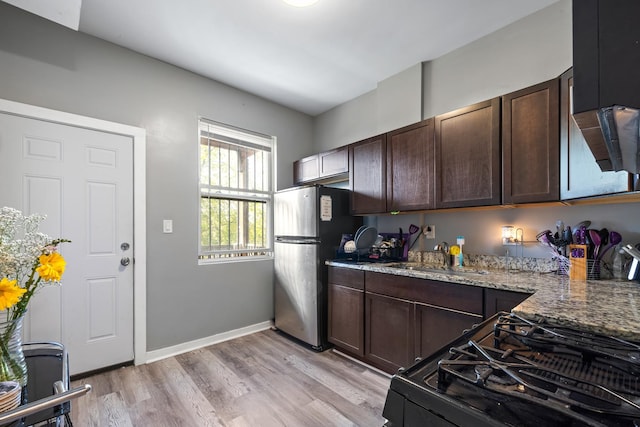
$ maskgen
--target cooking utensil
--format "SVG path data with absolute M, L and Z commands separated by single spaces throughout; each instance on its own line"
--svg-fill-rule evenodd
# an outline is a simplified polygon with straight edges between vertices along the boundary
M 416 237 L 413 242 L 410 246 L 408 250 L 410 251 L 415 245 L 419 239 L 422 234 L 423 234 L 423 230 L 421 229 L 420 228 L 420 232 Z M 411 232 L 411 227 L 410 230 Z
M 583 226 L 586 228 L 587 228 L 591 225 L 591 221 L 589 220 L 584 220 L 586 221 L 582 221 L 575 225 L 575 226 L 571 229 L 576 230 Z
M 536 236 L 537 240 L 544 245 L 548 246 L 554 253 L 557 253 L 557 247 L 552 243 L 554 240 L 550 230 L 545 230 L 541 232 Z
M 591 221 L 586 220 L 588 221 L 582 221 L 577 224 L 574 226 L 572 228 L 574 234 L 573 238 L 576 243 L 580 244 L 584 244 L 587 242 L 581 242 L 583 243 L 578 242 L 576 236 L 578 234 L 581 229 L 583 226 L 585 230 L 591 225 Z
M 593 252 L 592 259 L 596 259 L 601 245 L 601 238 L 598 230 L 590 229 L 589 228 L 589 233 L 588 235 L 593 245 Z
M 556 229 L 557 239 L 561 239 L 563 235 L 564 229 L 564 224 L 562 220 L 558 220 L 557 222 L 556 220 Z
M 590 272 L 592 278 L 597 269 L 599 269 L 598 253 L 601 245 L 601 240 L 600 235 L 598 230 L 590 229 L 588 235 L 594 246 L 592 258 L 594 260 Z
M 598 256 L 598 260 L 602 259 L 603 258 L 605 253 L 613 247 L 617 245 L 622 241 L 622 237 L 621 234 L 615 231 L 611 231 L 609 234 L 609 238 L 608 239 L 609 243 L 605 248 L 604 250 L 600 252 Z
M 602 228 L 604 229 L 599 230 L 601 248 L 607 245 L 609 240 L 609 232 L 607 228 Z

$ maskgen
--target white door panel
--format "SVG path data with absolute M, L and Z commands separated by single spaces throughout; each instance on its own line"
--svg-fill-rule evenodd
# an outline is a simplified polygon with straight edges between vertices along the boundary
M 133 360 L 133 263 L 126 267 L 119 264 L 122 257 L 133 258 L 133 141 L 130 137 L 0 113 L 0 150 L 5 168 L 0 168 L 0 178 L 4 184 L 0 190 L 0 204 L 20 209 L 27 213 L 39 213 L 48 215 L 41 230 L 54 238 L 59 237 L 70 239 L 73 243 L 61 244 L 60 249 L 68 262 L 61 286 L 42 289 L 31 302 L 25 327 L 25 340 L 60 340 L 69 350 L 71 375 Z M 121 249 L 121 243 L 129 243 L 128 250 Z

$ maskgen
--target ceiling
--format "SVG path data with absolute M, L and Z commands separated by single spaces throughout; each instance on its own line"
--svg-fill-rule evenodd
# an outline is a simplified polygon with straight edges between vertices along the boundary
M 92 35 L 314 116 L 376 88 L 377 83 L 420 62 L 433 60 L 559 0 L 322 0 L 306 9 L 293 7 L 279 0 L 73 0 L 81 6 L 78 28 L 81 32 Z M 70 0 L 49 0 L 56 22 L 72 27 L 60 20 L 62 6 L 55 8 L 55 4 L 69 4 Z M 21 3 L 27 0 L 4 0 L 13 3 Z M 44 11 L 32 11 L 46 17 Z M 39 5 L 43 1 L 29 0 Z

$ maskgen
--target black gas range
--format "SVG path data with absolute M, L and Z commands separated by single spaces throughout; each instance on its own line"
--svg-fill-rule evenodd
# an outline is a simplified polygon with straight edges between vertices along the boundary
M 394 376 L 391 381 L 383 413 L 389 427 L 433 426 L 437 427 L 530 426 L 640 426 L 640 344 L 581 331 L 543 321 L 533 322 L 509 313 L 499 313 L 466 333 L 446 347 Z

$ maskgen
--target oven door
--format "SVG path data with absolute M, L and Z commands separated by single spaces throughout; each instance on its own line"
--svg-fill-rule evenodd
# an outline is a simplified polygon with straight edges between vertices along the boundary
M 385 427 L 425 426 L 434 427 L 457 427 L 456 425 L 449 422 L 419 405 L 406 399 L 401 395 L 392 390 L 389 390 L 383 413 L 386 420 Z

